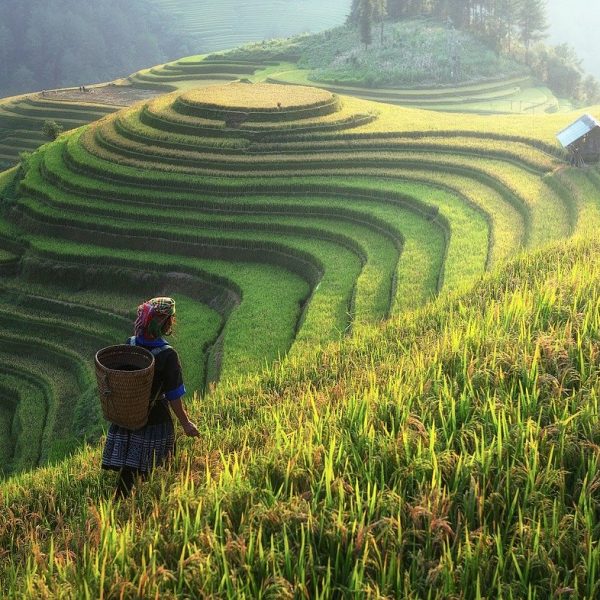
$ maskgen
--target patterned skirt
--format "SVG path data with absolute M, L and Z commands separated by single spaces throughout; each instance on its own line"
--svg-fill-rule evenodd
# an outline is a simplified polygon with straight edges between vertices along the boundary
M 111 424 L 103 451 L 102 464 L 102 469 L 118 470 L 124 467 L 133 469 L 146 473 L 152 470 L 153 466 L 161 465 L 174 453 L 175 445 L 175 435 L 173 423 L 169 421 L 156 424 L 148 425 L 140 429 L 133 431 Z

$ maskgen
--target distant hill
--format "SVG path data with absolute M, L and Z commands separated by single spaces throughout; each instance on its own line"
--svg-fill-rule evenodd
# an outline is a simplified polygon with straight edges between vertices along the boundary
M 568 43 L 574 47 L 582 59 L 585 69 L 598 78 L 600 78 L 600 53 L 598 41 L 598 33 L 600 29 L 600 9 L 592 8 L 590 0 L 571 0 L 567 2 L 563 0 L 548 0 L 549 34 L 548 42 L 553 44 Z
M 1 0 L 0 8 L 0 97 L 47 88 L 74 86 L 113 79 L 134 69 L 176 58 L 188 52 L 189 47 L 175 31 L 174 24 L 167 12 L 149 11 L 145 0 L 97 0 L 93 3 L 76 0 Z
M 351 0 L 263 0 L 220 0 L 216 2 L 209 0 L 149 0 L 160 9 L 167 9 L 174 17 L 179 19 L 181 30 L 192 39 L 196 53 L 232 48 L 248 42 L 283 37 L 305 32 L 317 32 L 342 24 L 350 11 Z

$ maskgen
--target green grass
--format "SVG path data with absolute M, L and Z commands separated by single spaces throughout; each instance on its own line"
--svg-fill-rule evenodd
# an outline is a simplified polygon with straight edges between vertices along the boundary
M 2 392 L 0 396 L 0 426 L 2 430 L 2 442 L 0 446 L 2 461 L 1 476 L 38 467 L 42 455 L 42 442 L 46 420 L 49 383 L 42 377 L 31 377 L 31 369 L 40 365 L 26 361 L 20 368 L 6 353 L 2 353 L 3 357 L 12 368 L 2 370 Z
M 335 332 L 347 329 L 348 312 L 362 322 L 388 314 L 391 293 L 395 310 L 420 303 L 443 285 L 456 290 L 494 264 L 502 262 L 524 245 L 538 245 L 549 239 L 567 236 L 574 230 L 578 216 L 574 203 L 541 182 L 540 174 L 553 168 L 557 162 L 535 148 L 535 140 L 515 136 L 511 142 L 462 136 L 458 123 L 456 140 L 450 134 L 424 142 L 405 135 L 400 150 L 386 145 L 396 141 L 368 125 L 348 133 L 348 147 L 330 149 L 345 138 L 346 132 L 311 138 L 276 142 L 265 140 L 252 145 L 253 153 L 243 152 L 244 131 L 226 147 L 210 141 L 211 150 L 193 151 L 194 142 L 204 144 L 204 137 L 180 134 L 170 138 L 165 131 L 153 149 L 143 143 L 155 130 L 136 121 L 136 110 L 128 110 L 120 123 L 129 131 L 135 131 L 136 141 L 121 136 L 121 128 L 112 129 L 110 120 L 85 134 L 79 132 L 48 148 L 41 161 L 36 160 L 22 190 L 33 195 L 31 200 L 22 199 L 20 209 L 27 219 L 21 224 L 34 233 L 43 231 L 39 224 L 45 220 L 59 237 L 62 231 L 76 241 L 86 229 L 120 235 L 122 247 L 133 247 L 127 230 L 146 236 L 157 235 L 176 241 L 180 252 L 195 240 L 215 245 L 228 238 L 236 243 L 274 242 L 310 254 L 325 266 L 323 277 L 295 335 L 301 347 L 326 340 Z M 334 194 L 356 196 L 351 208 L 393 226 L 397 243 L 408 243 L 409 252 L 393 270 L 394 251 L 387 241 L 383 247 L 377 235 L 352 225 L 333 225 L 315 216 L 300 218 L 295 202 L 281 197 L 290 190 L 314 190 L 331 185 L 324 176 L 337 178 Z M 342 235 L 367 257 L 361 274 L 341 271 L 332 280 L 332 265 L 344 262 L 330 254 L 327 259 L 315 243 L 301 237 Z M 422 260 L 427 254 L 423 223 L 417 224 L 419 212 L 433 209 L 440 212 L 438 225 L 445 234 L 444 250 L 436 259 L 429 253 L 431 264 L 425 277 L 408 260 Z M 229 195 L 228 200 L 206 199 L 199 203 L 192 190 L 198 187 Z M 126 197 L 135 201 L 126 220 L 114 221 L 113 216 L 121 213 Z M 382 199 L 396 198 L 404 212 L 393 218 L 394 207 L 386 207 Z M 161 115 L 177 96 L 151 102 Z M 414 226 L 405 227 L 406 209 L 418 211 Z M 314 198 L 314 207 L 330 205 L 330 212 L 337 201 Z M 268 184 L 239 175 L 250 170 L 250 174 L 268 178 Z M 182 206 L 176 214 L 169 208 L 159 210 L 159 202 Z M 313 172 L 310 177 L 297 178 L 300 165 Z M 208 166 L 202 168 L 182 163 L 184 159 Z M 276 196 L 270 201 L 261 200 L 261 193 Z M 348 110 L 365 103 L 349 101 Z M 275 209 L 285 212 L 269 218 L 268 214 Z M 319 152 L 306 155 L 312 144 Z M 154 161 L 154 156 L 164 158 L 164 163 Z M 527 169 L 516 166 L 527 160 Z M 381 114 L 389 122 L 389 110 Z M 286 165 L 280 159 L 284 149 Z
M 113 596 L 125 585 L 131 595 L 156 596 L 209 594 L 230 597 L 307 593 L 310 597 L 331 598 L 343 595 L 446 598 L 450 594 L 473 599 L 485 596 L 543 598 L 570 587 L 579 598 L 593 598 L 598 593 L 596 536 L 599 528 L 594 489 L 598 436 L 596 387 L 599 374 L 596 364 L 600 270 L 598 243 L 582 241 L 554 246 L 528 255 L 486 278 L 467 294 L 443 298 L 424 309 L 375 328 L 359 328 L 350 339 L 322 350 L 315 356 L 285 360 L 255 379 L 224 385 L 191 408 L 203 434 L 197 442 L 182 440 L 176 463 L 139 487 L 133 499 L 116 505 L 109 499 L 113 477 L 98 472 L 99 449 L 89 448 L 61 464 L 14 478 L 5 484 L 2 502 L 11 508 L 0 538 L 13 559 L 2 567 L 2 591 L 9 595 L 35 594 L 42 587 L 50 594 Z
M 237 264 L 180 257 L 173 258 L 163 254 L 138 251 L 133 258 L 131 252 L 125 249 L 97 248 L 90 245 L 32 237 L 30 241 L 31 249 L 42 258 L 85 265 L 106 264 L 135 268 L 150 264 L 164 272 L 173 271 L 193 275 L 214 270 L 222 277 L 229 277 L 237 283 L 244 292 L 244 300 L 227 321 L 224 333 L 227 352 L 224 356 L 222 370 L 225 378 L 236 377 L 242 373 L 255 371 L 285 352 L 293 342 L 293 327 L 299 316 L 299 307 L 308 290 L 305 282 L 287 271 L 268 265 Z M 269 330 L 269 336 L 256 337 L 255 332 Z
M 17 258 L 16 255 L 6 250 L 4 250 L 0 248 L 0 264 L 9 262 L 13 261 Z
M 0 256 L 0 458 L 5 472 L 42 468 L 6 479 L 0 499 L 0 546 L 11 559 L 0 563 L 0 594 L 9 597 L 268 597 L 547 598 L 572 588 L 574 597 L 595 598 L 598 521 L 595 496 L 597 429 L 597 341 L 600 271 L 595 233 L 600 222 L 598 171 L 566 168 L 554 136 L 574 115 L 450 115 L 294 88 L 243 87 L 252 96 L 244 123 L 229 119 L 243 107 L 236 87 L 178 93 L 137 105 L 47 145 L 26 161 L 20 184 L 1 173 Z M 100 346 L 122 342 L 130 334 L 136 306 L 145 298 L 163 293 L 177 298 L 179 323 L 172 342 L 182 359 L 190 413 L 202 431 L 195 444 L 182 438 L 173 468 L 162 469 L 126 503 L 109 503 L 113 478 L 99 473 L 100 447 L 81 444 L 98 439 L 103 425 L 94 388 L 92 356 Z M 249 48 L 246 61 L 238 53 L 192 57 L 133 75 L 138 84 L 187 86 L 213 77 L 246 75 L 259 82 L 290 66 L 289 45 L 272 43 Z M 453 107 L 462 92 L 474 106 L 528 95 L 513 76 L 438 90 L 379 90 L 404 102 Z M 35 119 L 42 112 L 76 118 L 86 108 L 24 99 L 15 105 L 12 119 Z M 556 244 L 578 233 L 588 239 Z

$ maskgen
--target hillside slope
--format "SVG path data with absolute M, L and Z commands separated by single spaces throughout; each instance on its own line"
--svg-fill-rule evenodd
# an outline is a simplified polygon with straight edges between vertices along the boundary
M 181 308 L 181 334 L 177 341 L 189 389 L 201 392 L 218 380 L 236 380 L 287 354 L 294 356 L 348 334 L 352 329 L 421 306 L 443 291 L 459 289 L 521 251 L 597 228 L 600 220 L 598 171 L 566 169 L 553 136 L 570 119 L 570 115 L 485 117 L 457 116 L 382 105 L 300 86 L 236 83 L 169 94 L 104 117 L 96 123 L 63 136 L 34 154 L 21 166 L 18 186 L 5 194 L 0 225 L 1 267 L 5 276 L 0 287 L 0 338 L 15 349 L 0 361 L 0 371 L 14 378 L 1 406 L 9 437 L 1 468 L 8 472 L 46 463 L 101 432 L 102 422 L 94 401 L 93 349 L 122 340 L 141 295 L 176 295 Z M 35 419 L 27 417 L 31 384 L 46 401 L 36 404 Z M 27 389 L 20 389 L 18 375 L 37 373 Z M 64 323 L 65 301 L 74 315 Z M 35 430 L 24 426 L 34 419 Z
M 442 298 L 423 310 L 406 314 L 376 328 L 359 328 L 351 339 L 324 348 L 314 357 L 282 361 L 257 378 L 224 386 L 192 406 L 202 432 L 197 444 L 181 439 L 173 470 L 162 470 L 129 501 L 115 505 L 110 500 L 112 478 L 99 473 L 99 448 L 88 448 L 58 465 L 14 478 L 3 485 L 0 527 L 0 590 L 7 597 L 224 597 L 331 598 L 358 594 L 363 597 L 549 598 L 568 593 L 584 600 L 598 597 L 599 518 L 597 389 L 599 385 L 600 243 L 582 240 L 548 247 L 523 257 L 485 278 L 467 294 Z
M 181 31 L 191 39 L 197 52 L 204 52 L 232 48 L 248 42 L 274 38 L 279 38 L 306 32 L 315 32 L 341 25 L 350 11 L 351 0 L 331 0 L 324 2 L 317 0 L 221 0 L 214 2 L 207 0 L 149 0 L 152 4 L 162 11 L 166 11 L 177 19 Z
M 193 51 L 184 38 L 177 34 L 175 22 L 166 11 L 148 10 L 145 0 L 130 0 L 123 2 L 116 0 L 97 0 L 93 3 L 74 0 L 3 0 L 0 5 L 0 97 L 37 90 L 68 86 L 79 86 L 112 79 L 149 64 L 162 62 Z

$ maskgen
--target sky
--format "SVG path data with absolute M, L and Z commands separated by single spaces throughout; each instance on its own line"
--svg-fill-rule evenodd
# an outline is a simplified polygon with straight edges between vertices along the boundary
M 600 0 L 548 0 L 549 36 L 547 41 L 553 45 L 566 42 L 575 47 L 578 54 L 584 61 L 585 69 L 600 79 Z

